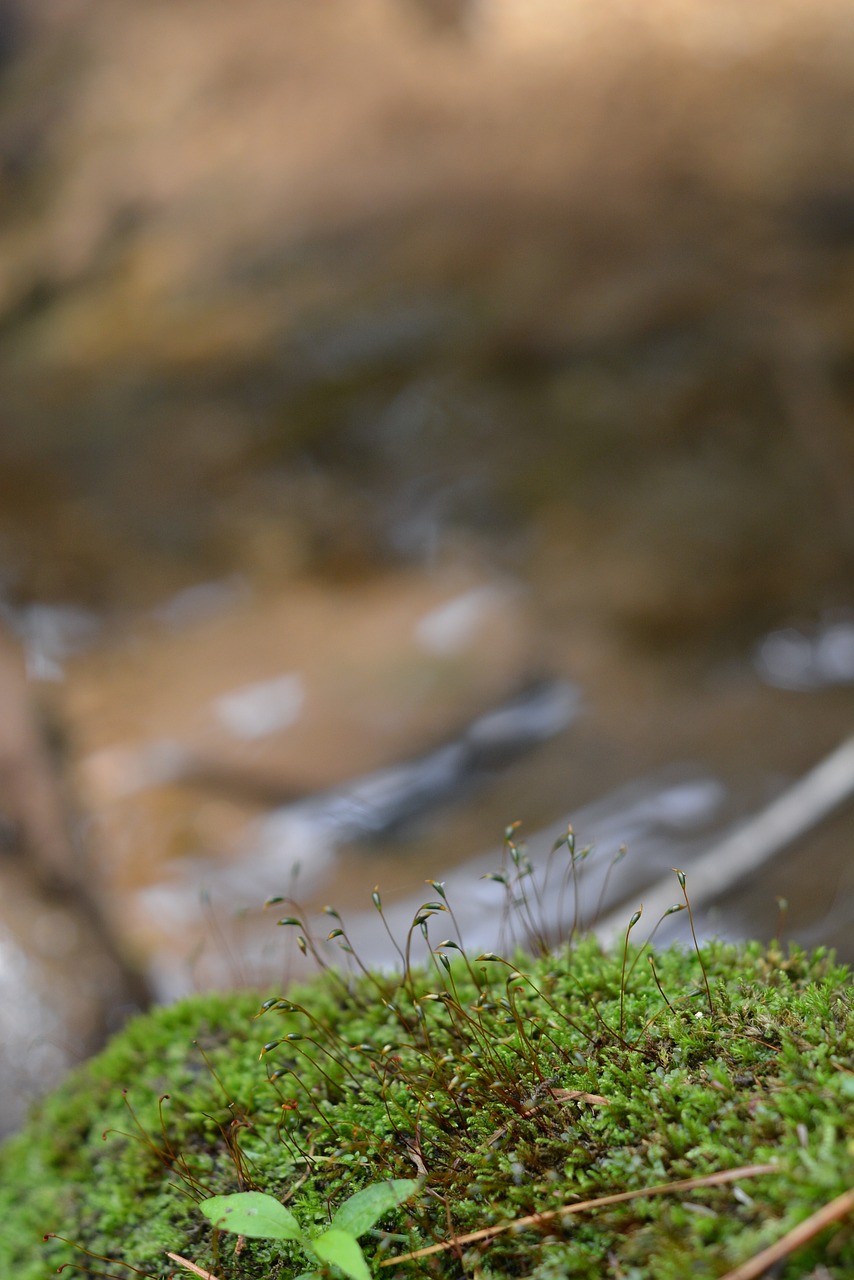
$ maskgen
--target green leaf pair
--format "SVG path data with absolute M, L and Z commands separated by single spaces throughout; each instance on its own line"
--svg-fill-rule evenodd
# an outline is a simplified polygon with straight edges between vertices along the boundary
M 294 1241 L 305 1251 L 322 1263 L 331 1263 L 352 1280 L 371 1280 L 370 1272 L 358 1240 L 384 1214 L 410 1198 L 420 1185 L 416 1179 L 397 1179 L 370 1185 L 352 1196 L 340 1206 L 333 1216 L 330 1227 L 319 1235 L 313 1237 L 303 1230 L 293 1213 L 272 1196 L 258 1192 L 247 1192 L 211 1197 L 201 1202 L 200 1209 L 216 1228 L 249 1237 Z M 297 1280 L 319 1280 L 319 1272 L 311 1271 L 300 1276 Z

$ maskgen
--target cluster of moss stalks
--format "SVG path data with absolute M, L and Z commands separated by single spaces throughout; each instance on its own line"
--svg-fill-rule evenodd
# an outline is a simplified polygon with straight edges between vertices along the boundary
M 340 1202 L 367 1182 L 419 1174 L 422 1190 L 361 1242 L 376 1276 L 609 1278 L 662 1280 L 723 1276 L 854 1185 L 854 1025 L 851 975 L 824 950 L 721 944 L 640 952 L 628 945 L 609 955 L 588 939 L 532 957 L 468 956 L 443 930 L 454 931 L 441 885 L 434 900 L 418 912 L 395 974 L 362 970 L 337 917 L 335 929 L 348 963 L 283 996 L 202 995 L 138 1018 L 37 1108 L 28 1125 L 0 1150 L 0 1275 L 16 1280 L 41 1280 L 62 1266 L 88 1277 L 191 1275 L 165 1255 L 170 1250 L 221 1280 L 275 1280 L 302 1272 L 305 1260 L 280 1243 L 239 1239 L 213 1231 L 196 1206 L 203 1196 L 252 1188 L 275 1194 L 310 1228 L 320 1229 Z M 777 1277 L 854 1276 L 854 1222 L 844 1215 L 785 1258 Z M 727 1182 L 637 1195 L 571 1214 L 573 1204 L 754 1165 L 774 1166 Z M 409 941 L 429 936 L 431 961 L 422 970 L 409 963 Z M 305 950 L 314 946 L 300 921 L 288 918 Z M 403 1258 L 431 1245 L 444 1246 L 418 1258 Z

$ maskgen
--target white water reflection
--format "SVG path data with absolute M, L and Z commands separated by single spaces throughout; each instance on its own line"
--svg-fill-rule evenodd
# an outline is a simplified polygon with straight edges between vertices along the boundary
M 21 642 L 24 649 L 27 675 L 30 680 L 58 682 L 64 679 L 64 663 L 71 656 L 84 650 L 96 641 L 101 631 L 101 619 L 94 612 L 76 605 L 35 603 L 16 609 L 0 601 L 0 619 Z
M 427 651 L 436 655 L 447 656 L 467 648 L 493 612 L 499 621 L 500 610 L 505 607 L 507 591 L 491 583 L 467 591 L 433 609 L 419 620 L 416 626 L 416 641 Z
M 86 773 L 91 786 L 100 794 L 120 799 L 127 798 L 156 787 L 178 782 L 190 772 L 193 764 L 192 753 L 179 742 L 165 739 L 148 742 L 141 747 L 110 747 L 90 754 L 86 761 Z
M 198 583 L 179 591 L 154 609 L 151 615 L 155 622 L 167 629 L 182 628 L 223 614 L 241 600 L 249 595 L 250 588 L 247 580 L 240 574 L 223 580 Z
M 303 680 L 298 673 L 290 673 L 275 678 L 251 683 L 216 698 L 213 705 L 216 718 L 234 737 L 244 741 L 254 741 L 284 730 L 296 722 L 302 710 L 306 694 Z
M 854 683 L 854 618 L 840 618 L 822 623 L 810 634 L 792 627 L 775 630 L 761 641 L 754 656 L 754 663 L 759 675 L 766 683 L 782 689 L 802 692 Z

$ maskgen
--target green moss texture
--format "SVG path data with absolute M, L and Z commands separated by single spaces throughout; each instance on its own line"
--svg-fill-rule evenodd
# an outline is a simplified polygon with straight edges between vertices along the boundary
M 505 1277 L 659 1280 L 723 1276 L 854 1184 L 854 1025 L 851 975 L 827 953 L 713 943 L 698 953 L 675 948 L 648 955 L 607 955 L 585 940 L 572 949 L 536 958 L 463 957 L 452 944 L 435 946 L 433 968 L 397 974 L 320 975 L 315 983 L 281 998 L 241 994 L 198 997 L 137 1019 L 38 1108 L 27 1126 L 0 1150 L 0 1276 L 42 1280 L 66 1262 L 85 1276 L 189 1275 L 164 1255 L 171 1249 L 222 1280 L 275 1280 L 296 1275 L 305 1264 L 284 1245 L 216 1236 L 196 1207 L 202 1196 L 252 1188 L 276 1194 L 310 1227 L 320 1228 L 340 1201 L 368 1181 L 421 1174 L 423 1190 L 362 1241 L 375 1275 Z M 408 1261 L 395 1259 L 426 1246 L 577 1202 L 753 1164 L 773 1164 L 775 1171 L 556 1216 Z M 780 1277 L 854 1276 L 854 1224 L 849 1216 L 829 1226 L 783 1262 Z

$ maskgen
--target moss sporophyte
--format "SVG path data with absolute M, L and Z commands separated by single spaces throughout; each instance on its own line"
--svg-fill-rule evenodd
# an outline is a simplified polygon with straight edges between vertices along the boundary
M 635 947 L 636 911 L 615 954 L 604 953 L 576 921 L 569 942 L 549 950 L 538 927 L 535 877 L 511 827 L 507 867 L 497 875 L 531 949 L 471 956 L 458 935 L 433 942 L 431 928 L 457 929 L 444 886 L 436 881 L 399 947 L 399 971 L 377 972 L 359 962 L 339 914 L 329 910 L 346 967 L 332 969 L 299 911 L 281 921 L 323 966 L 314 982 L 266 999 L 244 993 L 199 996 L 139 1018 L 37 1107 L 27 1127 L 0 1150 L 0 1276 L 37 1280 L 61 1268 L 94 1277 L 197 1275 L 208 1280 L 290 1280 L 310 1267 L 312 1277 L 509 1277 L 650 1280 L 760 1276 L 774 1261 L 779 1278 L 854 1276 L 854 1025 L 851 976 L 827 951 L 716 942 L 657 950 Z M 565 840 L 570 880 L 581 875 L 584 858 Z M 415 937 L 428 942 L 426 967 L 410 962 Z M 691 911 L 684 876 L 677 874 L 684 901 L 670 911 Z M 386 924 L 379 892 L 374 892 L 380 928 Z

